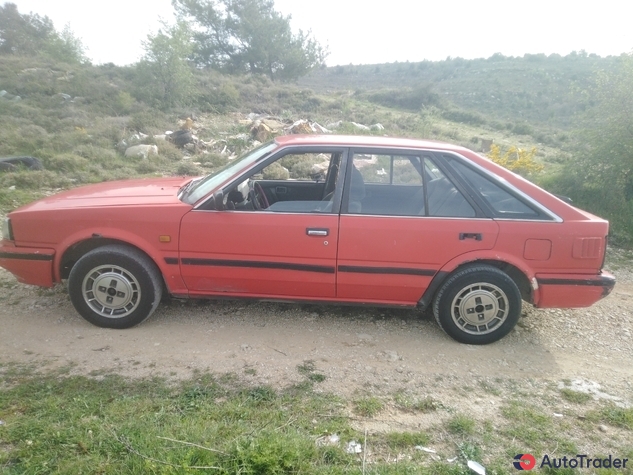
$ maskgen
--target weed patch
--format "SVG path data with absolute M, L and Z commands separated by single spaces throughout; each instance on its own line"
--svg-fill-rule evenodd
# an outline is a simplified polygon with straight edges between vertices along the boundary
M 567 388 L 563 388 L 560 392 L 563 398 L 568 401 L 574 403 L 579 404 L 583 404 L 591 400 L 592 396 L 589 394 L 577 391 Z
M 381 400 L 376 397 L 365 397 L 358 399 L 354 402 L 354 409 L 355 413 L 361 416 L 368 417 L 373 417 L 379 413 L 383 408 L 383 404 Z
M 462 414 L 458 414 L 449 419 L 446 426 L 448 431 L 453 434 L 457 435 L 464 436 L 472 435 L 475 431 L 476 422 L 472 418 Z

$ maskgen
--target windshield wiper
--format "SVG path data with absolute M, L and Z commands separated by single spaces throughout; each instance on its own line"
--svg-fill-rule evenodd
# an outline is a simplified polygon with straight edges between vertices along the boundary
M 194 187 L 203 177 L 199 177 L 201 178 L 195 178 L 181 187 L 178 193 L 179 196 L 182 201 L 187 197 Z

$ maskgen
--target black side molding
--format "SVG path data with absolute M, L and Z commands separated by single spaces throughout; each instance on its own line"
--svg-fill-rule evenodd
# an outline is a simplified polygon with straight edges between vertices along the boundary
M 2 252 L 0 254 L 0 258 L 5 259 L 19 259 L 24 260 L 45 261 L 52 261 L 54 257 L 53 255 L 38 254 L 24 253 L 12 253 Z

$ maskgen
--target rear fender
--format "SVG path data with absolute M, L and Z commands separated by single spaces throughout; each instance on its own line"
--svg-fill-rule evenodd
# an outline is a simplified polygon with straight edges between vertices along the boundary
M 524 261 L 520 260 L 509 254 L 497 252 L 493 250 L 479 250 L 475 252 L 463 254 L 446 263 L 435 275 L 418 303 L 423 310 L 430 306 L 437 291 L 448 277 L 458 269 L 470 264 L 480 263 L 484 263 L 492 265 L 506 272 L 517 284 L 521 292 L 523 299 L 531 303 L 538 303 L 540 294 L 534 271 L 530 267 L 526 266 Z

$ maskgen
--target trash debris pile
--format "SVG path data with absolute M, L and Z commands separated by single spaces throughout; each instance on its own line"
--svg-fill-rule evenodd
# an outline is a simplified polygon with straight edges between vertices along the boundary
M 150 135 L 140 132 L 134 132 L 128 137 L 117 144 L 118 151 L 128 157 L 138 157 L 146 159 L 153 155 L 159 155 L 161 147 L 161 142 L 170 142 L 182 151 L 185 161 L 195 155 L 216 154 L 226 157 L 229 161 L 235 158 L 246 149 L 252 148 L 269 141 L 278 136 L 294 134 L 331 134 L 345 125 L 360 131 L 381 131 L 385 129 L 383 125 L 378 123 L 369 126 L 354 122 L 345 122 L 341 120 L 323 125 L 308 119 L 289 120 L 267 114 L 250 113 L 246 115 L 238 115 L 237 124 L 245 131 L 235 134 L 224 133 L 215 131 L 212 139 L 205 141 L 199 137 L 205 132 L 209 133 L 209 122 L 204 119 L 193 116 L 183 118 L 178 121 L 176 130 L 168 130 L 161 134 Z M 315 169 L 314 174 L 323 171 Z

